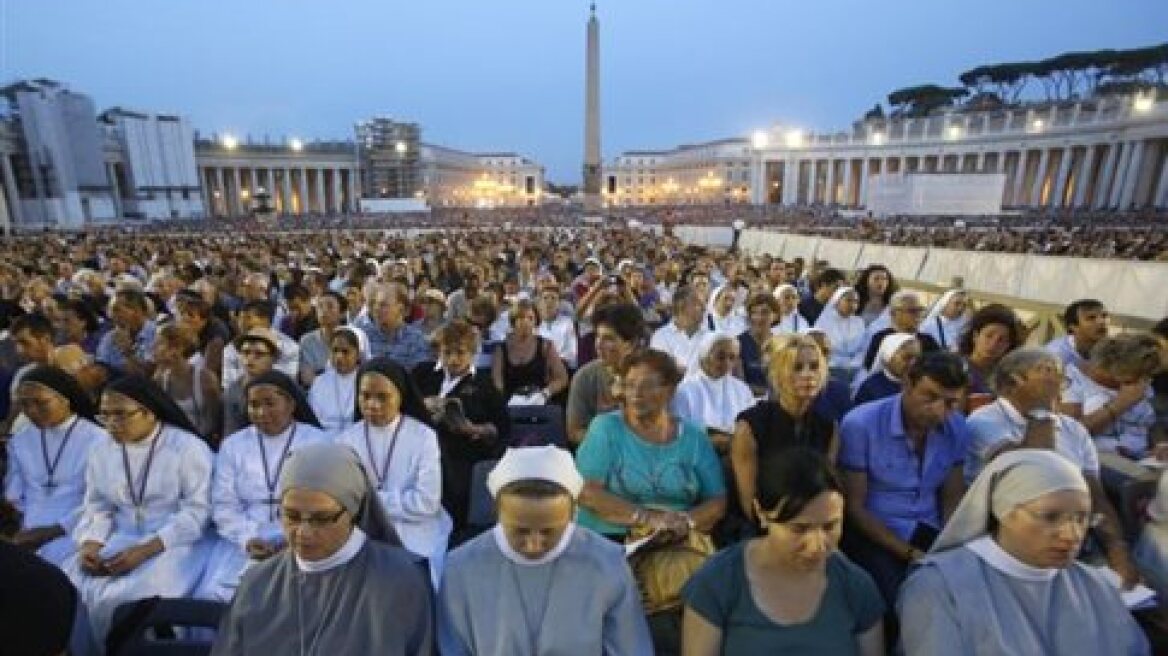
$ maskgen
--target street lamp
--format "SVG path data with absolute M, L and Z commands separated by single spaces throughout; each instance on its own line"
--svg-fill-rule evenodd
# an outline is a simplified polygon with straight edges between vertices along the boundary
M 407 196 L 405 188 L 405 157 L 408 150 L 407 142 L 398 140 L 395 144 L 394 148 L 398 158 L 398 191 L 397 196 L 403 198 Z

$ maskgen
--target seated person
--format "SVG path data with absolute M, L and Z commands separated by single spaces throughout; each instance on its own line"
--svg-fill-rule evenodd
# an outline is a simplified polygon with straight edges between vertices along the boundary
M 853 402 L 857 406 L 868 402 L 892 396 L 901 392 L 903 376 L 911 365 L 921 354 L 920 342 L 913 336 L 905 333 L 896 333 L 887 336 L 882 343 L 876 361 L 876 370 L 862 382 L 856 392 Z
M 519 299 L 507 314 L 511 330 L 494 348 L 490 367 L 493 381 L 500 393 L 510 402 L 515 402 L 517 397 L 524 397 L 525 405 L 540 405 L 568 389 L 569 377 L 563 362 L 553 343 L 535 332 L 540 320 L 540 315 L 535 305 L 528 299 Z
M 1135 558 L 1149 585 L 1155 589 L 1162 600 L 1168 598 L 1168 477 L 1161 472 L 1157 486 L 1157 491 L 1147 509 L 1148 521 L 1144 526 L 1134 551 Z
M 1068 386 L 1062 397 L 1063 410 L 1082 422 L 1094 437 L 1098 450 L 1105 452 L 1114 452 L 1137 461 L 1146 455 L 1150 446 L 1149 432 L 1156 420 L 1151 403 L 1151 376 L 1159 371 L 1161 363 L 1158 342 L 1150 335 L 1129 333 L 1102 339 L 1092 348 L 1089 360 L 1079 368 L 1072 366 L 1067 369 Z
M 498 525 L 450 553 L 439 598 L 439 647 L 443 655 L 500 654 L 531 656 L 538 654 L 609 654 L 648 655 L 654 653 L 639 595 L 621 547 L 573 523 L 577 498 L 584 484 L 569 453 L 552 446 L 509 449 L 488 477 L 488 487 L 496 502 Z
M 432 590 L 415 557 L 402 547 L 356 455 L 349 447 L 328 443 L 317 443 L 298 450 L 287 461 L 279 480 L 280 518 L 287 548 L 247 570 L 233 602 L 223 618 L 212 652 L 214 656 L 269 654 L 382 654 L 408 656 L 433 652 Z
M 929 353 L 916 360 L 905 376 L 903 393 L 856 407 L 845 417 L 840 429 L 841 443 L 839 461 L 848 494 L 848 515 L 854 525 L 845 538 L 845 552 L 872 575 L 888 604 L 892 604 L 909 566 L 922 557 L 965 491 L 962 471 L 969 438 L 964 418 L 958 410 L 967 378 L 959 356 L 947 353 Z
M 617 403 L 613 389 L 617 370 L 624 358 L 644 343 L 645 325 L 641 311 L 636 305 L 628 303 L 612 303 L 597 307 L 591 319 L 595 327 L 597 359 L 585 364 L 575 373 L 570 384 L 566 414 L 566 423 L 569 440 L 573 445 L 580 445 L 592 421 L 597 415 L 616 409 Z
M 904 585 L 898 604 L 904 653 L 909 656 L 959 653 L 972 655 L 1021 654 L 1151 654 L 1147 640 L 1120 597 L 1118 590 L 1096 569 L 1075 560 L 1093 517 L 1089 490 L 1079 467 L 1047 449 L 1018 449 L 996 458 L 978 477 L 930 551 Z
M 713 556 L 686 584 L 683 641 L 686 655 L 810 653 L 880 655 L 884 648 L 883 628 L 884 602 L 870 576 L 836 550 L 844 523 L 843 487 L 824 455 L 808 449 L 798 448 L 771 455 L 759 472 L 756 498 L 752 500 L 753 513 L 761 529 L 761 537 L 736 544 Z
M 704 428 L 718 452 L 723 453 L 728 451 L 733 433 L 735 420 L 739 413 L 755 405 L 755 400 L 748 385 L 731 373 L 738 358 L 739 341 L 731 334 L 711 332 L 706 334 L 699 345 L 698 364 L 681 382 L 673 398 L 673 408 L 679 418 L 689 420 Z

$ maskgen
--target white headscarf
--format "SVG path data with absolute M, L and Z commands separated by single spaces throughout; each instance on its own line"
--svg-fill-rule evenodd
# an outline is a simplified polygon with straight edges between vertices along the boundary
M 707 310 L 704 327 L 712 331 L 729 333 L 736 335 L 746 330 L 747 326 L 740 308 L 736 304 L 726 316 L 719 316 L 716 311 L 717 300 L 724 291 L 734 292 L 730 283 L 723 283 L 714 289 L 707 302 Z
M 737 344 L 736 338 L 726 333 L 706 333 L 699 342 L 697 353 L 698 365 L 688 368 L 686 377 L 676 390 L 673 402 L 674 408 L 682 418 L 688 419 L 703 427 L 716 429 L 725 432 L 731 432 L 738 414 L 754 405 L 755 400 L 748 385 L 729 373 L 716 379 L 707 374 L 702 363 L 719 341 L 728 340 Z
M 888 368 L 888 364 L 902 346 L 907 343 L 916 339 L 915 335 L 908 333 L 902 333 L 898 332 L 886 335 L 881 343 L 877 356 L 873 362 L 869 372 L 871 374 L 881 371 L 891 380 L 899 382 L 899 378 L 892 373 Z
M 346 324 L 337 327 L 335 331 L 346 331 L 354 335 L 358 343 L 358 349 L 362 361 L 367 360 L 371 357 L 372 353 L 368 337 L 364 330 L 355 326 Z M 331 357 L 328 364 L 331 368 Z M 332 348 L 329 344 L 325 346 Z
M 967 289 L 955 288 L 947 291 L 933 304 L 921 325 L 920 332 L 931 336 L 948 351 L 956 351 L 958 339 L 968 322 L 968 313 L 964 313 L 954 320 L 941 315 L 955 296 L 968 293 Z
M 1090 493 L 1079 467 L 1049 449 L 1018 449 L 1003 454 L 994 459 L 974 481 L 931 549 L 931 555 L 962 546 L 989 534 L 990 517 L 999 520 L 1016 507 L 1050 493 L 1065 490 L 1074 490 Z
M 780 317 L 777 322 L 772 328 L 772 334 L 802 334 L 807 332 L 812 326 L 801 314 L 797 306 L 791 312 Z M 797 287 L 788 283 L 778 285 L 774 290 L 773 295 L 777 301 L 785 291 L 791 291 L 798 295 L 799 293 Z
M 509 448 L 488 475 L 487 486 L 492 496 L 497 498 L 500 491 L 509 484 L 523 480 L 540 480 L 556 484 L 564 488 L 574 499 L 578 498 L 584 484 L 584 480 L 578 471 L 571 455 L 566 451 L 551 445 L 533 447 Z
M 823 332 L 828 338 L 831 348 L 832 366 L 852 366 L 852 362 L 863 358 L 862 344 L 865 333 L 865 326 L 862 318 L 854 314 L 846 318 L 840 315 L 837 306 L 846 293 L 856 293 L 852 287 L 841 286 L 832 295 L 813 327 Z

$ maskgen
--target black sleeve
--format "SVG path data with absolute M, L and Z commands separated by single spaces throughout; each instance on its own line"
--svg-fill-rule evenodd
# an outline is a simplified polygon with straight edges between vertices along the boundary
M 888 329 L 884 329 L 875 334 L 869 345 L 864 358 L 863 365 L 865 369 L 871 369 L 873 363 L 879 351 L 880 346 L 883 340 L 891 331 Z

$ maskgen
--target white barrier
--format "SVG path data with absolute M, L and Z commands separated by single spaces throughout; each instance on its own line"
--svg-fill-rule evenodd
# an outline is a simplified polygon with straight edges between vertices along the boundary
M 767 253 L 787 259 L 802 257 L 806 260 L 823 259 L 840 268 L 850 270 L 876 263 L 885 264 L 897 278 L 948 286 L 959 276 L 967 289 L 1063 306 L 1073 299 L 1096 298 L 1104 302 L 1113 313 L 1156 321 L 1168 315 L 1168 263 L 1079 258 L 890 246 L 752 229 L 743 232 L 738 245 L 744 252 L 756 254 Z M 716 234 L 693 232 L 695 238 L 712 239 Z M 719 245 L 695 239 L 689 243 Z

